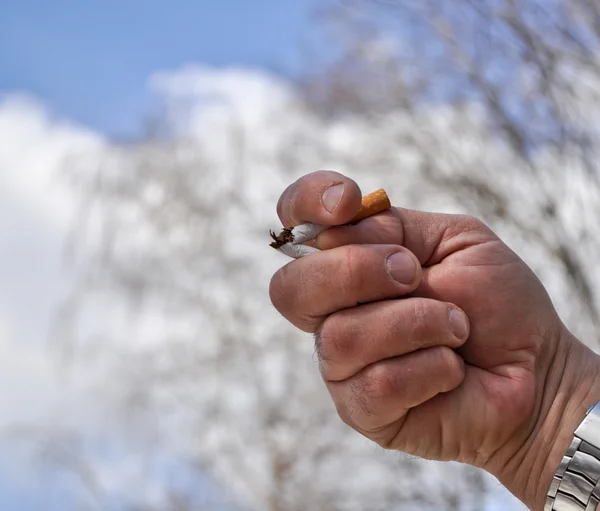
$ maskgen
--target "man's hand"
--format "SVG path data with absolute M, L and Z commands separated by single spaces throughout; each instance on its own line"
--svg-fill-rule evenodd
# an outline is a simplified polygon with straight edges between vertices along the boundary
M 488 470 L 531 508 L 542 510 L 549 483 L 586 409 L 600 400 L 599 360 L 591 351 L 571 336 L 560 320 L 543 286 L 526 264 L 480 221 L 466 216 L 433 214 L 396 208 L 352 226 L 335 227 L 323 233 L 316 242 L 321 252 L 288 264 L 273 276 L 270 291 L 272 302 L 284 317 L 303 331 L 315 333 L 322 375 L 343 421 L 387 449 L 396 449 L 429 459 L 462 461 Z M 346 224 L 360 208 L 361 192 L 355 182 L 335 172 L 318 172 L 301 178 L 284 192 L 278 205 L 278 214 L 286 228 L 308 222 L 336 226 Z

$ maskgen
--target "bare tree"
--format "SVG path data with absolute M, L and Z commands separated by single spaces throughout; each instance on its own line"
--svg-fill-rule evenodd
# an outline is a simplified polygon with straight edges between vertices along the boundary
M 214 477 L 250 509 L 295 510 L 483 509 L 490 484 L 480 472 L 462 466 L 425 463 L 373 448 L 340 424 L 318 378 L 311 339 L 294 331 L 274 311 L 268 301 L 267 285 L 272 272 L 285 261 L 268 249 L 268 230 L 277 226 L 273 210 L 279 193 L 295 177 L 321 167 L 335 168 L 350 174 L 367 190 L 384 185 L 399 205 L 444 211 L 461 211 L 485 217 L 527 260 L 547 284 L 569 326 L 591 345 L 598 339 L 600 322 L 595 263 L 600 247 L 595 219 L 599 212 L 597 113 L 599 109 L 598 12 L 592 1 L 549 2 L 523 1 L 348 1 L 327 15 L 341 49 L 339 59 L 304 79 L 297 89 L 266 76 L 245 75 L 240 78 L 262 100 L 250 106 L 229 90 L 189 90 L 167 105 L 161 136 L 129 144 L 114 144 L 94 175 L 76 183 L 85 204 L 75 238 L 84 251 L 79 258 L 81 280 L 66 308 L 77 348 L 73 364 L 89 363 L 88 351 L 110 353 L 103 393 L 110 395 L 125 430 L 133 424 L 191 467 Z M 99 296 L 108 301 L 101 324 L 84 307 Z M 80 339 L 86 328 L 96 334 Z
M 340 7 L 328 10 L 326 18 L 340 42 L 342 57 L 335 63 L 304 81 L 308 96 L 327 115 L 368 114 L 376 123 L 402 114 L 411 118 L 411 130 L 397 140 L 398 148 L 419 154 L 422 175 L 428 186 L 452 194 L 465 208 L 503 230 L 511 230 L 510 238 L 523 238 L 524 249 L 546 254 L 542 267 L 533 259 L 532 263 L 541 274 L 561 272 L 566 280 L 556 295 L 569 295 L 565 302 L 576 302 L 571 326 L 590 344 L 595 345 L 600 321 L 594 269 L 588 264 L 597 253 L 598 178 L 599 130 L 600 32 L 598 28 L 598 8 L 588 0 L 546 2 L 535 0 L 468 1 L 348 0 Z M 452 124 L 452 140 L 442 139 L 449 133 L 424 121 L 430 111 L 441 104 L 445 109 L 446 121 Z

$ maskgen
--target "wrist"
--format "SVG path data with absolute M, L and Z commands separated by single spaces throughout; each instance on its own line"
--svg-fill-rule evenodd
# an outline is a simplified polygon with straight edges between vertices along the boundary
M 533 510 L 543 510 L 547 492 L 554 475 L 573 438 L 574 433 L 585 417 L 587 410 L 600 400 L 600 358 L 564 329 L 540 356 L 541 375 L 536 392 L 541 396 L 524 440 L 499 473 L 499 479 L 511 491 Z

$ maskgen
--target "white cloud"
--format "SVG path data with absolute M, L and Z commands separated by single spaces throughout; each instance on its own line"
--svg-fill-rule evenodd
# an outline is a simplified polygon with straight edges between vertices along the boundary
M 65 121 L 53 119 L 43 105 L 31 98 L 23 95 L 10 95 L 0 100 L 0 139 L 2 143 L 0 154 L 0 283 L 0 313 L 12 320 L 13 334 L 19 343 L 40 342 L 45 335 L 49 313 L 57 298 L 65 280 L 61 270 L 61 252 L 65 234 L 71 222 L 75 206 L 75 198 L 61 178 L 61 174 L 69 163 L 68 159 L 82 153 L 99 150 L 102 144 L 101 137 Z
M 219 69 L 195 64 L 186 66 L 178 70 L 158 72 L 149 79 L 149 87 L 163 98 L 175 114 L 175 121 L 179 124 L 201 112 L 205 124 L 209 125 L 216 120 L 216 116 L 231 116 L 235 114 L 241 120 L 250 124 L 263 121 L 265 114 L 290 100 L 293 95 L 290 86 L 281 79 L 264 71 L 241 68 Z
M 39 424 L 65 406 L 74 395 L 61 379 L 47 341 L 47 335 L 51 314 L 69 283 L 68 275 L 64 273 L 61 261 L 64 237 L 72 221 L 75 208 L 75 197 L 62 178 L 61 174 L 70 157 L 99 151 L 103 144 L 101 136 L 63 120 L 54 119 L 42 104 L 25 95 L 9 95 L 0 100 L 0 138 L 2 145 L 0 152 L 0 371 L 3 375 L 0 390 L 0 427 L 25 423 Z
M 34 99 L 23 95 L 10 95 L 0 102 L 0 139 L 2 143 L 0 154 L 0 219 L 19 213 L 24 214 L 32 220 L 50 228 L 64 228 L 69 222 L 69 217 L 73 212 L 73 197 L 60 181 L 60 173 L 70 157 L 99 148 L 102 140 L 100 136 L 66 121 L 53 119 L 46 108 Z
M 39 345 L 26 342 L 16 336 L 17 329 L 13 327 L 9 318 L 0 316 L 0 358 L 3 362 L 1 370 L 3 384 L 0 388 L 0 428 L 20 424 L 35 424 L 46 418 L 56 405 L 60 394 L 54 366 L 50 364 L 47 355 Z
M 107 148 L 102 136 L 66 120 L 57 118 L 40 102 L 24 94 L 12 94 L 0 98 L 0 375 L 0 451 L 8 469 L 0 471 L 0 507 L 7 508 L 22 504 L 32 494 L 32 502 L 40 502 L 39 508 L 46 508 L 42 497 L 48 497 L 53 491 L 35 462 L 37 453 L 35 448 L 62 431 L 81 434 L 106 433 L 111 430 L 104 402 L 97 396 L 92 397 L 89 390 L 98 374 L 91 371 L 69 372 L 59 365 L 55 347 L 49 342 L 48 335 L 52 314 L 70 284 L 70 277 L 64 270 L 62 259 L 65 237 L 73 222 L 77 206 L 76 198 L 66 179 L 66 172 L 86 172 L 90 169 L 81 163 L 87 161 L 94 165 L 94 155 L 98 156 Z M 67 502 L 63 497 L 47 507 L 53 509 L 69 509 Z M 62 494 L 75 494 L 72 482 Z M 86 155 L 88 160 L 79 160 L 81 155 Z M 38 491 L 42 496 L 38 499 L 34 498 Z

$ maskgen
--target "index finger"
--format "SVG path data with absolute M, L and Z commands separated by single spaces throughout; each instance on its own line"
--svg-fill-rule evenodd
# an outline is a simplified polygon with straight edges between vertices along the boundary
M 362 197 L 361 190 L 353 180 L 339 173 L 331 171 L 319 171 L 303 176 L 285 190 L 279 200 L 277 207 L 278 215 L 284 227 L 290 228 L 307 223 L 330 226 L 342 225 L 352 220 L 360 209 Z

